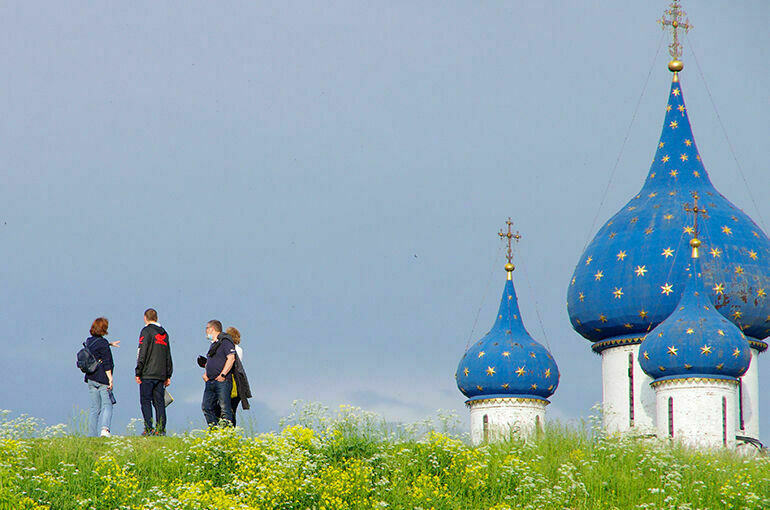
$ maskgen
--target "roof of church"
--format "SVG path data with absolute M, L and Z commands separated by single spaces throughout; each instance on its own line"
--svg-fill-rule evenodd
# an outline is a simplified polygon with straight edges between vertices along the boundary
M 496 321 L 490 332 L 469 348 L 460 361 L 455 377 L 459 390 L 471 400 L 499 397 L 509 397 L 532 398 L 544 400 L 553 394 L 559 383 L 559 372 L 556 363 L 548 350 L 532 338 L 523 325 L 512 280 L 510 276 L 513 266 L 509 264 L 511 268 L 504 289 Z
M 600 229 L 579 260 L 568 290 L 568 311 L 573 328 L 592 342 L 596 351 L 622 342 L 635 343 L 673 312 L 684 291 L 689 263 L 688 243 L 693 234 L 683 207 L 694 191 L 700 195 L 708 212 L 701 238 L 710 248 L 703 256 L 703 281 L 709 298 L 719 312 L 750 336 L 751 345 L 761 351 L 768 347 L 762 340 L 770 334 L 770 241 L 751 218 L 720 194 L 711 183 L 695 143 L 678 73 L 675 73 L 666 107 L 664 125 L 653 161 L 642 190 Z
M 646 337 L 639 348 L 639 361 L 643 370 L 656 381 L 698 377 L 733 379 L 743 375 L 748 368 L 751 358 L 749 343 L 743 333 L 732 323 L 716 311 L 708 296 L 707 288 L 701 271 L 699 258 L 692 258 L 691 266 L 682 296 L 674 312 L 651 332 Z

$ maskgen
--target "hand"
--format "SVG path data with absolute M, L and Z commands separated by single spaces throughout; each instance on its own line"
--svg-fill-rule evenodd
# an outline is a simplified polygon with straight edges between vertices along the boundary
M 209 379 L 208 378 L 206 373 L 204 372 L 202 377 L 203 377 L 204 382 L 205 380 L 207 383 Z
M 113 388 L 113 381 L 109 381 L 108 390 L 112 390 Z
M 113 347 L 120 347 L 120 340 L 115 341 L 111 342 L 108 344 Z
M 136 376 L 135 379 L 137 384 L 141 384 L 141 382 L 142 382 L 140 377 Z
M 224 382 L 226 380 L 224 376 L 220 374 L 215 380 L 216 381 L 220 382 Z
M 168 387 L 170 384 L 170 379 L 171 378 L 167 379 L 166 380 L 164 383 L 164 387 Z

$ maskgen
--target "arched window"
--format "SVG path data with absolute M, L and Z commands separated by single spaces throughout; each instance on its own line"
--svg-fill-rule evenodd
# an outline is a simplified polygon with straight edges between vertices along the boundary
M 727 445 L 727 400 L 724 395 L 722 398 L 722 420 L 723 442 L 723 446 Z
M 669 437 L 674 437 L 674 404 L 673 397 L 669 397 L 668 402 L 668 425 Z
M 489 438 L 489 422 L 488 415 L 484 414 L 486 415 L 483 415 L 483 440 L 484 442 L 488 442 Z
M 633 363 L 634 365 L 633 353 L 630 352 L 628 355 L 628 379 L 629 397 L 629 426 L 634 428 L 634 376 Z

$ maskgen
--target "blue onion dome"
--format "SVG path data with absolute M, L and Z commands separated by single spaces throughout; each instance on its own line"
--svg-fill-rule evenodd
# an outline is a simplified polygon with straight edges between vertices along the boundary
M 764 340 L 770 333 L 770 241 L 757 224 L 716 190 L 710 180 L 696 146 L 677 73 L 675 73 L 668 100 L 662 132 L 648 176 L 640 192 L 635 196 L 600 229 L 579 260 L 568 289 L 568 312 L 573 328 L 591 342 L 596 352 L 615 345 L 639 343 L 646 334 L 672 314 L 684 291 L 689 263 L 688 242 L 693 237 L 693 228 L 686 223 L 685 203 L 697 192 L 709 216 L 709 229 L 702 232 L 701 238 L 711 248 L 703 254 L 703 281 L 707 296 L 720 314 L 739 327 L 749 338 L 752 347 L 762 351 L 768 347 Z
M 709 297 L 709 292 L 701 271 L 699 258 L 693 258 L 684 291 L 674 312 L 646 336 L 639 349 L 639 360 L 642 370 L 657 381 L 663 380 L 702 377 L 724 379 L 734 379 L 743 375 L 748 368 L 751 360 L 750 346 L 743 332 L 716 310 Z
M 511 276 L 513 265 L 509 263 L 506 267 L 510 269 L 503 293 L 496 321 L 489 333 L 469 348 L 460 361 L 455 377 L 459 389 L 470 401 L 491 398 L 506 398 L 515 397 L 545 400 L 555 392 L 559 381 L 559 371 L 556 363 L 548 350 L 532 338 L 523 325 Z

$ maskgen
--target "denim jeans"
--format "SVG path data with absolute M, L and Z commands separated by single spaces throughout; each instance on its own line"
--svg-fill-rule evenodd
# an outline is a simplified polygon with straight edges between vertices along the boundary
M 218 424 L 220 418 L 228 421 L 232 424 L 234 420 L 231 404 L 232 381 L 232 377 L 227 377 L 225 381 L 221 382 L 213 380 L 206 381 L 203 395 L 202 408 L 206 422 L 210 426 L 214 426 Z
M 113 411 L 113 407 L 109 395 L 108 385 L 89 380 L 88 385 L 90 400 L 90 410 L 89 431 L 91 436 L 98 437 L 101 429 L 110 429 Z
M 142 379 L 139 387 L 140 391 L 140 404 L 145 426 L 145 431 L 149 432 L 154 430 L 159 433 L 164 433 L 166 428 L 166 413 L 164 396 L 165 392 L 164 380 L 154 379 Z M 153 426 L 153 408 L 155 409 L 156 427 Z

